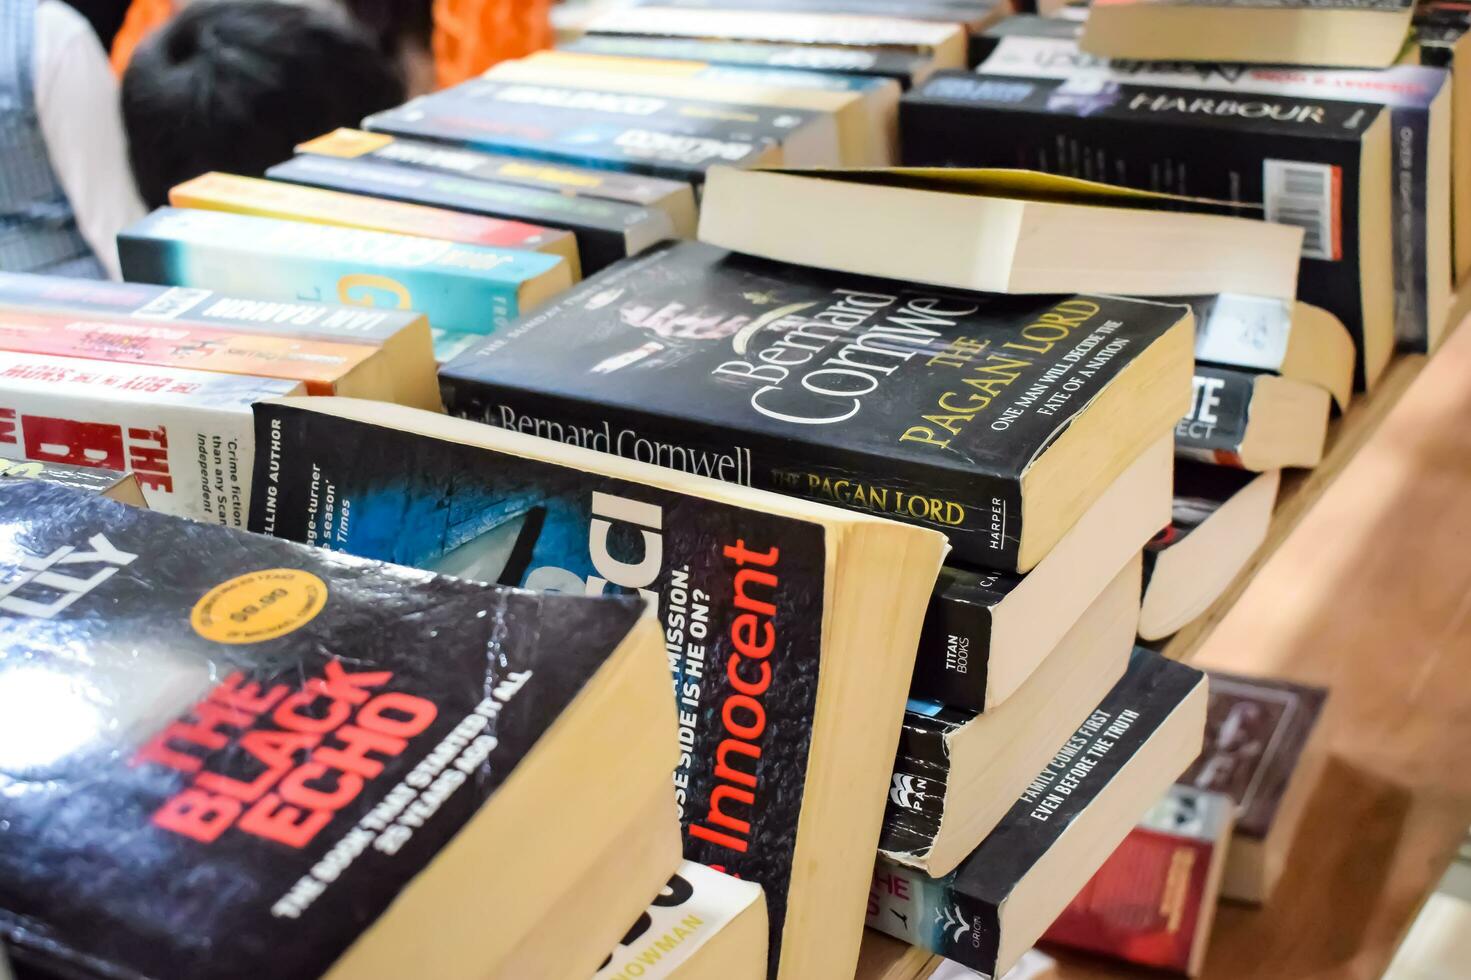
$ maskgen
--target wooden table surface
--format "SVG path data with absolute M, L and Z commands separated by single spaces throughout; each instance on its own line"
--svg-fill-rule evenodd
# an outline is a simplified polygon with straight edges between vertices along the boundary
M 1258 910 L 1222 904 L 1203 975 L 1221 979 L 1379 978 L 1417 909 L 1439 878 L 1471 822 L 1471 325 L 1463 325 L 1429 362 L 1402 398 L 1197 650 L 1191 661 L 1199 666 L 1289 678 L 1332 688 L 1323 722 L 1331 757 L 1310 804 L 1283 880 L 1269 905 Z M 1070 958 L 1062 974 L 1068 978 L 1121 976 L 1119 969 Z

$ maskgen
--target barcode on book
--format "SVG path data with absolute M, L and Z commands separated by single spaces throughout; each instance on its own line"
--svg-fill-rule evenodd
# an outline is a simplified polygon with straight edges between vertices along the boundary
M 1341 237 L 1341 169 L 1333 165 L 1266 159 L 1263 164 L 1265 217 L 1269 221 L 1301 227 L 1304 232 L 1303 257 L 1336 261 L 1342 258 Z
M 166 319 L 175 319 L 194 307 L 211 295 L 211 291 L 204 289 L 196 289 L 177 287 L 168 290 L 135 311 L 134 315 L 141 318 Z

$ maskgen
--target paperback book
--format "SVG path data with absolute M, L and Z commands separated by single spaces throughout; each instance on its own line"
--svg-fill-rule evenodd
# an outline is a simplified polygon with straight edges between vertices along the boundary
M 448 411 L 479 421 L 738 483 L 779 491 L 945 531 L 961 560 L 1003 570 L 1030 570 L 1117 475 L 1186 410 L 1190 318 L 1183 307 L 1104 297 L 1011 297 L 946 290 L 762 262 L 697 243 L 679 243 L 625 262 L 445 367 L 440 377 Z M 1106 429 L 1094 423 L 1113 411 Z
M 150 509 L 214 524 L 243 527 L 248 517 L 254 448 L 251 408 L 257 401 L 303 392 L 300 383 L 275 379 L 0 351 L 0 459 L 132 472 Z
M 642 594 L 661 629 L 668 670 L 656 687 L 678 706 L 680 754 L 672 776 L 687 857 L 763 886 L 770 925 L 769 969 L 789 979 L 842 968 L 856 958 L 865 868 L 836 856 L 876 846 L 888 773 L 925 596 L 939 565 L 942 539 L 935 533 L 717 483 L 460 420 L 391 406 L 334 399 L 298 399 L 258 406 L 255 429 L 262 443 L 250 529 L 338 551 L 411 565 L 466 579 L 571 594 Z M 840 784 L 823 778 L 834 766 L 847 774 Z
M 704 977 L 732 980 L 758 980 L 766 976 L 767 923 L 761 886 L 746 882 L 694 861 L 684 861 L 663 889 L 627 931 L 592 980 L 697 980 Z
M 1194 976 L 1200 972 L 1208 946 L 1234 818 L 1232 800 L 1220 794 L 1176 785 L 1148 812 L 1042 937 L 1044 942 L 1113 958 L 1133 964 Z
M 1200 198 L 1260 205 L 1265 219 L 1304 229 L 1298 296 L 1335 314 L 1351 329 L 1360 358 L 1356 378 L 1359 388 L 1378 379 L 1394 347 L 1393 230 L 1391 216 L 1391 128 L 1388 110 L 1366 98 L 1356 102 L 1318 96 L 1241 94 L 1091 77 L 1059 78 L 943 73 L 906 95 L 901 104 L 902 161 L 913 166 L 1019 167 Z
M 675 234 L 669 215 L 653 208 L 619 201 L 574 196 L 559 190 L 528 187 L 514 183 L 463 176 L 422 167 L 411 168 L 373 158 L 339 158 L 334 154 L 320 154 L 309 148 L 305 154 L 267 169 L 267 176 L 273 180 L 370 195 L 386 199 L 497 217 L 530 221 L 574 232 L 584 272 L 591 274 L 622 258 L 636 254 Z M 445 152 L 461 152 L 446 146 Z
M 687 60 L 739 67 L 792 69 L 891 79 L 906 88 L 926 78 L 933 70 L 933 63 L 921 55 L 882 48 L 863 48 L 732 40 L 605 34 L 594 32 L 560 45 L 558 49 L 590 54 Z
M 880 857 L 870 895 L 868 925 L 993 977 L 1004 973 L 1035 942 L 1125 836 L 1134 821 L 1138 799 L 1160 796 L 1198 750 L 1205 717 L 1206 681 L 1200 672 L 1138 647 L 1125 674 L 977 849 L 951 873 L 937 879 Z
M 224 173 L 208 173 L 171 188 L 169 198 L 173 207 L 219 211 L 447 240 L 466 244 L 559 255 L 570 265 L 574 281 L 581 276 L 576 240 L 567 232 L 519 222 L 334 191 Z
M 490 154 L 352 129 L 340 129 L 297 146 L 298 154 L 396 164 L 408 168 L 522 186 L 583 199 L 604 200 L 660 210 L 669 217 L 674 237 L 694 237 L 696 213 L 693 191 L 688 183 L 614 171 L 564 165 L 505 155 Z
M 32 460 L 18 461 L 0 459 L 0 486 L 4 481 L 35 480 L 104 497 L 134 506 L 147 507 L 135 475 L 115 470 Z
M 1120 84 L 1164 86 L 1213 92 L 1372 103 L 1388 108 L 1392 131 L 1391 223 L 1393 231 L 1396 337 L 1402 346 L 1422 350 L 1437 347 L 1449 311 L 1451 287 L 1452 187 L 1464 198 L 1471 190 L 1471 162 L 1454 163 L 1455 128 L 1466 124 L 1455 119 L 1450 74 L 1440 68 L 1405 65 L 1382 69 L 1298 69 L 1206 63 L 1109 61 L 1082 51 L 1075 40 L 1079 25 L 1025 16 L 997 44 L 976 72 L 986 75 L 1066 80 L 1070 86 Z M 1059 22 L 1074 30 L 1058 30 Z
M 1194 395 L 1189 409 L 1176 425 L 1176 454 L 1185 459 L 1260 472 L 1287 467 L 1314 467 L 1322 458 L 1331 406 L 1330 394 L 1322 388 L 1274 375 L 1196 364 L 1194 380 Z
M 124 278 L 164 285 L 199 287 L 269 299 L 321 301 L 416 310 L 428 316 L 431 326 L 445 331 L 489 333 L 571 285 L 570 267 L 558 256 L 466 245 L 441 240 L 217 212 L 163 208 L 119 233 L 118 247 Z
M 366 130 L 502 153 L 700 183 L 707 168 L 716 163 L 744 166 L 773 165 L 784 161 L 781 142 L 769 116 L 753 121 L 723 118 L 717 107 L 680 114 L 655 115 L 667 102 L 607 93 L 601 101 L 584 94 L 544 87 L 501 84 L 484 78 L 465 91 L 453 90 L 424 97 L 366 118 L 363 125 Z M 836 163 L 836 132 L 832 132 L 831 156 L 826 163 Z M 793 118 L 796 126 L 812 121 L 810 116 Z
M 1213 672 L 1204 753 L 1180 779 L 1187 786 L 1224 793 L 1236 804 L 1236 824 L 1222 890 L 1225 897 L 1252 903 L 1266 902 L 1285 867 L 1291 845 L 1326 755 L 1319 743 L 1320 719 L 1329 694 L 1325 688 L 1273 679 L 1247 677 Z
M 0 310 L 54 313 L 89 320 L 124 320 L 153 324 L 172 324 L 238 333 L 242 332 L 380 349 L 383 361 L 395 367 L 388 378 L 395 394 L 388 400 L 431 408 L 439 404 L 432 335 L 424 316 L 414 311 L 281 300 L 265 300 L 217 293 L 207 289 L 0 272 Z
M 225 374 L 278 378 L 303 384 L 309 394 L 360 397 L 390 401 L 407 400 L 416 407 L 436 409 L 439 402 L 422 375 L 416 379 L 387 362 L 380 347 L 303 339 L 260 333 L 245 333 L 173 322 L 89 319 L 45 312 L 0 311 L 0 349 L 22 353 L 204 371 Z
M 667 772 L 676 752 L 674 711 L 652 688 L 663 672 L 658 640 L 636 600 L 534 595 L 351 558 L 138 509 L 64 488 L 28 482 L 0 488 L 0 518 L 10 530 L 0 547 L 0 699 L 6 732 L 0 762 L 8 781 L 27 787 L 0 800 L 8 845 L 0 855 L 0 937 L 15 960 L 48 975 L 331 978 L 450 974 L 586 976 L 678 862 Z M 617 879 L 594 883 L 596 905 L 572 936 L 540 930 L 600 854 L 616 848 L 637 860 L 620 862 Z M 551 793 L 564 809 L 554 823 L 534 818 Z

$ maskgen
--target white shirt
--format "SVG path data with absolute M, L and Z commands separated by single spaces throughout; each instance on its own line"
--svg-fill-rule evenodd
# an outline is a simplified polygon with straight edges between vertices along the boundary
M 34 74 L 34 91 L 39 121 L 53 169 L 75 213 L 80 232 L 112 278 L 119 278 L 116 233 L 146 214 L 132 178 L 120 108 L 118 85 L 105 53 L 89 22 L 63 0 L 43 0 L 37 5 Z

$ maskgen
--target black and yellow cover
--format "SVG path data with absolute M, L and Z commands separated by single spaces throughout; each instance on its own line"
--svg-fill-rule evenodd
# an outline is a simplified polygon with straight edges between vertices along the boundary
M 488 807 L 528 753 L 599 672 L 642 614 L 636 599 L 528 594 L 363 560 L 138 509 L 61 487 L 19 480 L 0 491 L 0 733 L 0 936 L 16 962 L 68 977 L 310 978 L 326 973 L 456 835 Z M 486 887 L 510 887 L 491 866 Z
M 449 412 L 531 434 L 737 483 L 784 492 L 947 532 L 959 559 L 988 567 L 1016 569 L 1023 522 L 1021 480 L 1031 463 L 1131 362 L 1181 323 L 1183 308 L 1118 298 L 1005 296 L 947 290 L 781 265 L 686 241 L 621 263 L 445 366 L 440 379 Z

